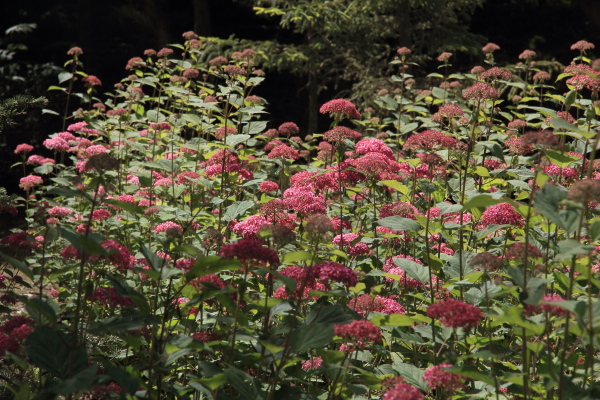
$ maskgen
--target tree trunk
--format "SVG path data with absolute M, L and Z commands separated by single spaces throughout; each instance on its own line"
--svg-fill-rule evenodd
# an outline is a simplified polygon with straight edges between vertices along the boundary
M 194 32 L 200 36 L 211 36 L 210 9 L 208 2 L 208 0 L 193 0 L 194 26 Z
M 318 85 L 317 76 L 313 71 L 309 72 L 308 85 L 308 134 L 313 134 L 318 132 L 318 111 L 319 107 L 318 98 Z

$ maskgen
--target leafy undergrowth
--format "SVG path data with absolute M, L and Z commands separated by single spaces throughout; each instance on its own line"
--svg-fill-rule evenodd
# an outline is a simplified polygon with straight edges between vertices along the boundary
M 401 48 L 393 62 L 399 70 L 371 107 L 360 112 L 350 101 L 335 98 L 319 109 L 332 118 L 331 130 L 303 136 L 293 121 L 267 130 L 266 101 L 252 93 L 265 74 L 255 67 L 261 56 L 250 49 L 207 60 L 205 54 L 211 44 L 188 32 L 185 43 L 131 59 L 126 68 L 131 74 L 100 100 L 95 96 L 101 81 L 82 72 L 81 49 L 73 48 L 57 89 L 82 107 L 64 122 L 66 129 L 43 142 L 55 157 L 38 156 L 29 144 L 20 145 L 23 196 L 17 204 L 27 210 L 28 229 L 3 237 L 2 320 L 0 327 L 1 377 L 15 399 L 134 399 L 445 399 L 449 398 L 534 399 L 600 398 L 597 380 L 600 265 L 598 261 L 600 164 L 594 159 L 599 140 L 596 97 L 600 81 L 587 54 L 594 46 L 586 42 L 575 43 L 575 63 L 557 71 L 555 63 L 533 62 L 535 52 L 524 51 L 519 64 L 500 68 L 493 64 L 494 43 L 484 47 L 486 67 L 448 75 L 450 53 L 440 55 L 440 70 L 418 84 L 408 72 L 419 68 L 410 62 L 410 49 Z M 10 199 L 3 198 L 3 210 L 11 211 Z

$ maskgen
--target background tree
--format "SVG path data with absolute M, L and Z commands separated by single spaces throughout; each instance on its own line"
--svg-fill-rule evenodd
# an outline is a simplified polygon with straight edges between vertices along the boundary
M 255 13 L 278 20 L 280 29 L 289 32 L 291 36 L 280 36 L 289 41 L 263 41 L 266 67 L 288 71 L 307 80 L 308 96 L 308 132 L 312 133 L 317 130 L 318 93 L 325 89 L 333 89 L 363 104 L 375 90 L 376 82 L 389 73 L 389 62 L 396 48 L 407 45 L 423 55 L 433 55 L 442 51 L 462 51 L 475 53 L 485 41 L 484 37 L 469 32 L 469 20 L 475 9 L 483 4 L 483 0 L 462 0 L 449 2 L 437 0 L 340 0 L 336 1 L 318 0 L 309 1 L 303 0 L 245 0 L 246 4 L 252 4 Z

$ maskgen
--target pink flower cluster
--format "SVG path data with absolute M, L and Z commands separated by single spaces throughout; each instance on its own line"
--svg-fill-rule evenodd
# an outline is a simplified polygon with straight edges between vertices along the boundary
M 359 347 L 366 342 L 377 342 L 382 338 L 380 328 L 375 325 L 371 322 L 366 320 L 358 320 L 347 324 L 336 324 L 334 327 L 334 331 L 335 335 L 345 339 L 354 341 Z
M 464 387 L 465 378 L 444 369 L 453 366 L 447 363 L 443 363 L 428 368 L 425 371 L 422 378 L 427 384 L 430 389 L 435 390 L 435 389 L 444 391 L 453 394 Z
M 451 298 L 434 303 L 428 306 L 426 313 L 430 318 L 438 318 L 444 327 L 461 328 L 468 329 L 477 326 L 483 317 L 482 311 L 477 307 L 459 300 Z
M 333 115 L 337 119 L 341 119 L 345 117 L 351 119 L 360 119 L 360 114 L 353 103 L 344 99 L 335 99 L 329 101 L 321 106 L 319 111 L 323 114 L 329 114 Z

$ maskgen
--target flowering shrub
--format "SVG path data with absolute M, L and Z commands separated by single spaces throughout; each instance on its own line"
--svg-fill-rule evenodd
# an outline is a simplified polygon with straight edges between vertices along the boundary
M 207 60 L 204 39 L 186 31 L 183 43 L 130 59 L 125 68 L 130 74 L 100 99 L 101 80 L 82 71 L 82 49 L 72 48 L 60 89 L 73 102 L 79 98 L 81 108 L 64 118 L 65 129 L 44 141 L 44 150 L 22 143 L 14 151 L 23 169 L 21 206 L 26 212 L 27 227 L 1 238 L 0 352 L 3 382 L 15 398 L 120 399 L 408 399 L 485 398 L 554 399 L 598 397 L 599 222 L 600 164 L 594 159 L 599 140 L 596 64 L 588 56 L 594 45 L 581 41 L 572 46 L 579 56 L 560 74 L 532 61 L 536 53 L 526 49 L 517 65 L 497 67 L 492 54 L 501 48 L 491 42 L 482 49 L 484 63 L 465 74 L 430 74 L 430 88 L 419 87 L 409 74 L 411 49 L 398 49 L 399 72 L 369 109 L 359 111 L 348 99 L 332 99 L 319 109 L 333 120 L 328 131 L 308 135 L 292 121 L 271 129 L 263 118 L 267 102 L 255 93 L 264 78 L 255 51 L 245 50 Z M 452 53 L 444 52 L 437 58 L 446 72 Z M 3 197 L 0 210 L 13 213 L 15 204 Z

